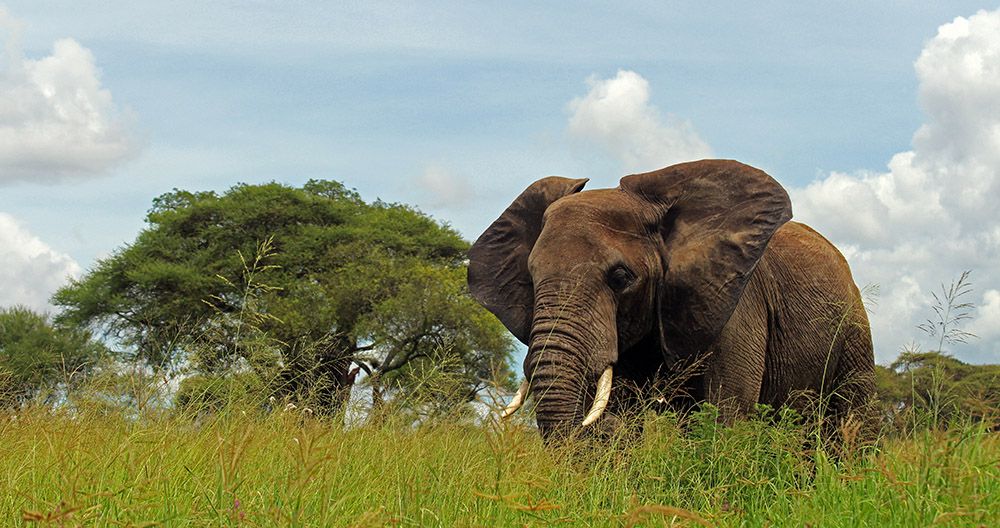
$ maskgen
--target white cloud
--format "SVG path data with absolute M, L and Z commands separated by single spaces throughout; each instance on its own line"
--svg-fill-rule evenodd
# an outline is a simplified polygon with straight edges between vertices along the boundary
M 69 278 L 78 278 L 83 270 L 70 256 L 54 250 L 28 231 L 11 216 L 5 213 L 0 213 L 0 308 L 18 304 L 42 311 L 49 310 L 48 300 L 55 291 L 66 283 Z
M 433 208 L 455 209 L 468 206 L 474 194 L 468 182 L 447 169 L 437 165 L 432 165 L 425 168 L 419 179 L 422 191 L 426 198 L 426 204 Z
M 930 315 L 930 293 L 957 278 L 963 269 L 973 269 L 972 281 L 976 290 L 984 292 L 968 328 L 981 338 L 949 349 L 960 357 L 973 357 L 980 361 L 1000 362 L 1000 215 L 996 210 L 1000 193 L 1000 10 L 980 13 L 941 26 L 936 36 L 927 43 L 915 65 L 919 86 L 920 103 L 928 119 L 913 136 L 912 150 L 894 155 L 884 173 L 833 174 L 802 189 L 791 190 L 797 219 L 811 224 L 841 247 L 851 247 L 849 258 L 858 283 L 879 283 L 882 298 L 871 319 L 880 361 L 890 360 L 918 332 L 914 326 Z
M 111 93 L 102 87 L 92 53 L 73 39 L 60 39 L 53 44 L 52 54 L 39 60 L 26 59 L 22 55 L 19 43 L 20 24 L 0 6 L 0 34 L 3 38 L 4 52 L 0 56 L 0 184 L 16 181 L 55 181 L 99 173 L 134 154 L 137 146 L 128 129 L 127 121 L 113 103 Z
M 649 103 L 650 94 L 648 81 L 633 71 L 619 70 L 614 78 L 602 80 L 592 77 L 587 82 L 591 90 L 583 97 L 573 99 L 568 106 L 570 112 L 569 131 L 573 136 L 600 146 L 625 164 L 629 170 L 652 170 L 679 162 L 709 157 L 711 153 L 709 147 L 697 134 L 690 123 L 671 116 L 664 120 L 656 107 Z
M 969 330 L 981 339 L 991 341 L 1000 339 L 1000 291 L 995 289 L 991 289 L 984 292 L 982 299 L 977 308 L 974 323 Z

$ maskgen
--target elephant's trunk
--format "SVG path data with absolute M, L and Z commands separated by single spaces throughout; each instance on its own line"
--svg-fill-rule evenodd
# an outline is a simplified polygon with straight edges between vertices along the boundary
M 566 359 L 569 353 L 561 351 L 557 352 L 553 346 L 534 355 L 542 357 L 533 361 L 532 367 L 527 368 L 530 390 L 536 402 L 536 420 L 543 437 L 547 438 L 553 435 L 564 436 L 569 433 L 574 425 L 582 422 L 585 405 L 585 393 L 582 373 L 566 367 L 574 361 Z
M 608 401 L 611 379 L 610 373 L 603 374 L 617 358 L 616 339 L 613 311 L 599 308 L 602 304 L 580 292 L 566 293 L 566 289 L 548 294 L 544 290 L 536 295 L 536 310 L 532 328 L 529 352 L 525 360 L 525 372 L 531 393 L 536 401 L 536 419 L 543 438 L 565 437 L 581 426 L 590 424 L 599 418 Z M 598 374 L 605 388 L 598 392 Z

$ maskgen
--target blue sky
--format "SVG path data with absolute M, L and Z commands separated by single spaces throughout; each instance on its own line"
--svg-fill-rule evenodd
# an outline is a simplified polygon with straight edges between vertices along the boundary
M 531 181 L 550 174 L 591 178 L 590 187 L 614 186 L 622 175 L 704 155 L 737 159 L 765 169 L 791 190 L 796 215 L 831 237 L 848 255 L 859 283 L 881 285 L 873 317 L 878 358 L 889 362 L 910 340 L 927 341 L 914 326 L 929 316 L 930 291 L 973 268 L 976 341 L 949 349 L 964 360 L 1000 362 L 1000 224 L 981 197 L 1000 194 L 1000 131 L 1000 97 L 990 98 L 1000 79 L 1000 14 L 996 5 L 977 2 L 757 2 L 751 5 L 638 1 L 626 4 L 506 2 L 484 7 L 468 2 L 405 3 L 229 2 L 0 2 L 0 142 L 0 222 L 0 304 L 23 303 L 43 308 L 52 289 L 135 237 L 153 197 L 174 188 L 223 190 L 236 183 L 275 180 L 297 185 L 311 178 L 337 178 L 367 197 L 414 204 L 473 238 Z

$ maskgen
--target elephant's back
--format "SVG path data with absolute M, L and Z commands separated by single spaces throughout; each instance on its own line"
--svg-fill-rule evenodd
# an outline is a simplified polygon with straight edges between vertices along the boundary
M 814 273 L 821 273 L 824 277 L 816 277 L 832 279 L 835 283 L 844 282 L 854 286 L 854 282 L 846 258 L 830 241 L 808 225 L 799 222 L 789 221 L 776 231 L 769 243 L 765 256 L 774 261 L 781 261 L 780 265 Z

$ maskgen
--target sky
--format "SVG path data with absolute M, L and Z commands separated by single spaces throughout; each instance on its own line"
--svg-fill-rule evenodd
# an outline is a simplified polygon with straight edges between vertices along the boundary
M 342 181 L 366 198 L 413 204 L 473 240 L 529 183 L 548 175 L 591 179 L 588 188 L 614 187 L 621 176 L 705 157 L 731 158 L 759 167 L 780 181 L 792 196 L 794 216 L 827 236 L 848 257 L 858 286 L 867 287 L 877 361 L 887 365 L 905 348 L 935 349 L 938 341 L 916 327 L 932 316 L 933 294 L 970 269 L 972 290 L 964 299 L 975 304 L 963 328 L 979 336 L 964 344 L 945 345 L 946 352 L 973 363 L 1000 363 L 1000 96 L 1000 5 L 980 2 L 756 2 L 744 6 L 689 2 L 549 3 L 396 2 L 0 1 L 0 307 L 21 304 L 52 312 L 48 299 L 57 288 L 136 238 L 153 198 L 172 189 L 223 191 L 235 184 L 277 181 L 297 186 L 314 177 Z

